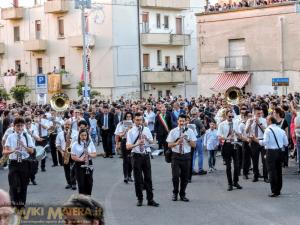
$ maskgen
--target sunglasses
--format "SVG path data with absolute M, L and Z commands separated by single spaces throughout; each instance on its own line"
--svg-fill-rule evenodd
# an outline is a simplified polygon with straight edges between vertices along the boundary
M 233 116 L 228 116 L 228 118 L 233 118 Z

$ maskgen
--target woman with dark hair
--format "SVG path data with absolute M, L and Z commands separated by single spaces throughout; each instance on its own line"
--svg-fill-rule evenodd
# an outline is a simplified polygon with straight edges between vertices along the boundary
M 128 130 L 132 128 L 133 122 L 133 114 L 130 112 L 125 112 L 124 118 L 117 126 L 115 133 L 115 138 L 117 146 L 117 149 L 121 149 L 123 161 L 123 167 L 124 181 L 127 185 L 128 182 L 133 182 L 132 176 L 132 174 L 131 152 L 126 149 L 127 134 Z
M 93 142 L 90 140 L 88 130 L 86 129 L 81 129 L 79 132 L 78 136 L 78 140 L 74 143 L 72 144 L 71 151 L 71 157 L 75 162 L 75 174 L 78 186 L 79 194 L 91 195 L 93 183 L 93 171 L 92 162 L 91 158 L 95 158 L 96 156 L 96 149 Z

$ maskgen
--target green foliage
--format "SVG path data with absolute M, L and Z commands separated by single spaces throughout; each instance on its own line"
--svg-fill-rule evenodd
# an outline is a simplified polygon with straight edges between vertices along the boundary
M 27 93 L 30 93 L 31 91 L 27 86 L 23 85 L 18 85 L 14 87 L 10 90 L 10 92 L 12 96 L 15 100 L 17 102 L 22 104 L 24 101 Z
M 18 72 L 17 75 L 17 81 L 21 80 L 22 77 L 26 76 L 26 73 L 20 72 Z
M 84 86 L 84 81 L 79 81 L 81 82 L 78 82 L 76 89 L 77 87 L 77 91 L 78 97 L 82 97 L 82 89 Z M 91 90 L 91 99 L 93 99 L 97 96 L 100 96 L 101 94 L 101 93 L 95 90 Z
M 0 97 L 7 101 L 8 100 L 10 100 L 9 94 L 7 92 L 4 88 L 0 88 Z

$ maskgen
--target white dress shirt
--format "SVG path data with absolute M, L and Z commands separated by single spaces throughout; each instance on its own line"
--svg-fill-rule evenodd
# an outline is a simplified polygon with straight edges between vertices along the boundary
M 147 152 L 151 152 L 151 149 L 149 145 L 153 140 L 153 138 L 150 129 L 147 127 L 143 127 L 143 130 L 141 135 L 144 135 L 145 139 L 145 147 L 141 149 L 143 150 L 141 152 L 140 146 L 137 146 L 132 149 L 132 152 L 135 153 L 142 154 L 146 154 Z M 127 143 L 125 144 L 130 144 L 132 145 L 137 143 L 134 143 L 139 134 L 139 130 L 137 126 L 136 125 L 132 125 L 134 126 L 128 131 L 127 136 Z M 150 141 L 147 141 L 148 140 Z
M 66 132 L 62 131 L 60 132 L 59 132 L 56 138 L 56 147 L 59 147 L 63 150 L 61 151 L 65 151 L 66 145 L 65 137 L 64 133 Z M 77 141 L 78 135 L 78 131 L 74 130 L 72 130 L 71 135 L 71 144 L 75 143 Z
M 34 146 L 35 146 L 36 141 L 35 138 L 40 138 L 38 132 L 38 131 L 35 125 L 33 124 L 32 123 L 30 129 L 25 128 L 24 131 L 30 136 L 31 136 Z
M 29 154 L 24 147 L 18 146 L 17 147 L 18 143 L 17 141 L 19 137 L 17 133 L 15 133 L 15 132 L 9 135 L 8 136 L 5 145 L 5 147 L 9 147 L 10 150 L 19 150 L 21 153 L 22 159 L 27 159 L 29 156 Z M 27 132 L 23 132 L 19 134 L 20 136 L 20 141 L 26 146 L 30 148 L 34 148 L 34 145 L 31 136 L 26 133 Z M 9 155 L 9 159 L 12 160 L 16 160 L 17 158 L 17 154 L 14 152 Z M 25 134 L 27 138 L 27 143 L 24 135 Z M 28 141 L 28 146 L 27 144 Z
M 150 131 L 153 131 L 154 130 L 154 126 L 155 120 L 156 115 L 152 110 L 148 113 L 147 109 L 144 113 L 144 117 L 145 119 L 148 123 L 148 129 L 149 127 Z
M 267 123 L 265 118 L 260 117 L 258 121 L 259 121 L 260 128 L 259 126 L 258 129 L 258 134 L 257 138 L 260 139 L 262 139 L 264 135 L 264 133 L 261 129 L 261 128 L 264 129 L 267 127 Z M 251 125 L 249 133 L 249 136 L 255 136 L 255 131 L 256 125 L 257 125 L 255 121 L 253 121 L 253 123 Z M 246 131 L 249 128 L 250 124 L 250 119 L 249 119 L 246 124 Z
M 225 140 L 228 139 L 229 132 L 230 130 L 230 126 L 228 121 L 226 120 L 222 122 L 221 122 L 218 127 L 218 130 L 217 135 L 220 137 L 224 138 Z M 239 131 L 237 122 L 233 120 L 232 122 L 233 124 L 233 133 L 238 134 L 239 134 Z M 234 137 L 234 141 L 237 141 L 237 138 L 235 134 Z
M 38 123 L 37 125 L 38 133 L 40 137 L 44 137 L 48 136 L 48 130 L 53 124 L 52 122 L 46 119 L 42 118 L 39 125 Z M 41 125 L 45 126 L 47 128 L 43 128 Z
M 205 145 L 208 151 L 212 150 L 216 150 L 217 146 L 219 145 L 219 141 L 217 133 L 217 131 L 215 128 L 214 130 L 208 129 L 205 134 L 204 137 L 204 147 Z
M 82 157 L 84 152 L 84 144 L 82 141 L 79 145 L 78 141 L 75 141 L 72 145 L 71 150 L 71 154 L 74 155 L 78 157 Z M 87 148 L 89 154 L 90 153 L 96 153 L 96 149 L 93 142 L 91 140 Z
M 280 128 L 275 124 L 273 124 L 268 127 L 267 128 L 264 133 L 263 140 L 261 140 L 260 139 L 259 144 L 265 147 L 265 149 L 274 150 L 278 150 L 278 146 L 279 144 L 279 148 L 282 150 L 284 146 L 288 146 L 288 140 L 285 131 Z M 277 139 L 278 145 L 277 144 L 274 135 L 275 133 L 275 135 Z M 271 130 L 272 128 L 273 132 Z M 274 131 L 274 134 L 273 133 Z
M 188 128 L 183 134 L 184 135 L 187 137 L 183 139 L 183 149 L 182 147 L 183 152 L 182 152 L 183 154 L 190 153 L 191 151 L 191 147 L 187 140 L 195 142 L 197 139 L 195 134 L 192 129 Z M 181 128 L 177 127 L 173 129 L 172 129 L 168 135 L 166 142 L 171 143 L 177 142 L 176 141 L 179 137 L 180 139 L 180 129 Z M 177 145 L 176 146 L 172 148 L 172 152 L 180 153 L 180 147 L 181 146 Z

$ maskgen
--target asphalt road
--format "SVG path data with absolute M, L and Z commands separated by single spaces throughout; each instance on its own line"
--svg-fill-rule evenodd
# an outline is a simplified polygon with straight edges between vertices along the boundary
M 228 192 L 224 167 L 220 158 L 217 160 L 217 171 L 213 173 L 203 176 L 194 176 L 192 183 L 188 185 L 187 192 L 187 196 L 191 201 L 187 203 L 171 201 L 172 189 L 170 164 L 165 163 L 163 157 L 157 157 L 152 160 L 152 174 L 154 189 L 154 199 L 161 204 L 159 208 L 147 207 L 144 201 L 144 206 L 139 208 L 135 206 L 136 200 L 133 184 L 124 184 L 122 174 L 122 160 L 116 157 L 112 159 L 106 159 L 99 157 L 93 161 L 95 167 L 94 176 L 94 183 L 92 195 L 104 205 L 105 209 L 105 220 L 107 225 L 300 225 L 300 175 L 295 175 L 296 169 L 295 162 L 291 162 L 290 168 L 284 170 L 284 180 L 282 194 L 279 198 L 269 198 L 268 196 L 270 189 L 269 185 L 261 181 L 257 183 L 252 183 L 251 180 L 239 180 L 244 189 Z M 65 201 L 74 191 L 64 189 L 65 183 L 63 168 L 59 167 L 51 168 L 51 159 L 47 160 L 47 172 L 43 173 L 39 172 L 37 176 L 38 185 L 34 186 L 30 185 L 28 189 L 27 203 L 36 204 L 55 205 L 59 205 Z M 7 170 L 0 170 L 0 187 L 8 191 Z

